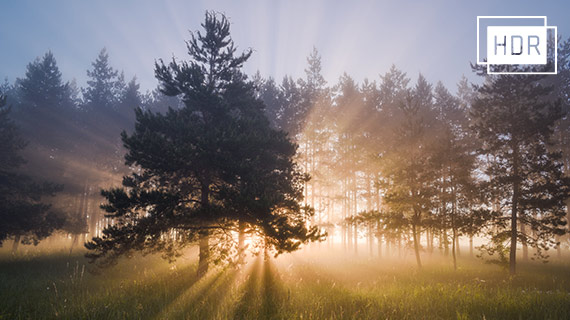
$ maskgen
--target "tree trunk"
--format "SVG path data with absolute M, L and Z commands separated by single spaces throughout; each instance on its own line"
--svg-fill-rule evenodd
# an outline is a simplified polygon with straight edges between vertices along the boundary
M 78 235 L 76 232 L 72 237 L 72 241 L 69 252 L 69 255 L 73 254 L 72 253 L 73 248 L 74 248 L 78 241 Z
M 347 231 L 347 240 L 348 250 L 351 251 L 352 249 L 352 226 L 351 222 L 345 222 L 346 227 Z
M 566 208 L 567 212 L 566 219 L 567 223 L 566 228 L 567 233 L 565 237 L 570 237 L 570 199 L 569 197 L 566 201 Z M 570 173 L 567 169 L 567 175 L 569 175 Z
M 347 247 L 347 237 L 346 222 L 342 222 L 341 227 L 341 233 L 342 245 L 344 252 L 347 252 L 348 248 Z
M 398 258 L 401 258 L 402 254 L 402 234 L 400 234 L 402 233 L 398 234 Z
M 380 198 L 381 198 L 380 194 L 380 190 L 381 189 L 377 188 L 376 197 L 376 206 L 377 211 L 381 212 L 381 203 Z
M 513 173 L 514 177 L 513 188 L 512 202 L 511 223 L 511 242 L 510 247 L 509 266 L 510 274 L 515 276 L 516 272 L 516 259 L 517 237 L 517 217 L 519 194 L 519 180 L 518 145 L 514 144 L 513 151 Z
M 368 236 L 369 252 L 369 256 L 372 257 L 373 257 L 373 247 L 374 241 L 373 234 L 373 230 L 371 222 L 368 222 Z
M 197 274 L 199 278 L 203 276 L 207 273 L 208 269 L 209 259 L 209 230 L 202 230 L 199 234 L 200 238 L 199 239 L 199 260 Z
M 208 228 L 203 230 L 199 231 L 199 261 L 198 266 L 197 273 L 198 279 L 206 274 L 208 270 L 209 258 L 209 232 Z M 209 183 L 203 183 L 201 187 L 201 204 L 207 213 L 209 206 Z
M 523 260 L 526 261 L 528 260 L 528 247 L 526 241 L 523 241 L 522 244 Z M 525 224 L 523 223 L 520 224 L 520 229 L 521 233 L 526 235 L 526 231 Z
M 420 256 L 419 243 L 418 235 L 416 225 L 414 224 L 412 224 L 412 231 L 413 235 L 414 247 L 415 255 L 418 267 L 418 268 L 422 268 L 421 260 Z
M 440 255 L 444 254 L 443 253 L 443 242 L 444 244 L 443 237 L 443 230 L 439 230 L 437 237 L 438 237 L 438 247 Z
M 356 223 L 354 223 L 354 253 L 357 254 L 358 254 L 358 227 Z
M 264 242 L 264 259 L 265 261 L 269 261 L 270 259 L 270 255 L 268 242 L 267 237 L 265 237 Z
M 245 244 L 245 223 L 241 219 L 238 223 L 239 234 L 238 235 L 238 263 L 242 264 L 245 260 L 245 249 L 246 251 Z
M 378 223 L 377 226 L 377 233 L 378 231 L 377 240 L 378 246 L 377 251 L 378 249 L 378 258 L 381 258 L 382 256 L 382 236 L 380 232 L 381 232 L 380 227 L 380 223 Z
M 455 222 L 456 214 L 456 199 L 455 188 L 453 188 L 453 198 L 452 207 L 451 218 L 452 240 L 452 255 L 454 270 L 455 272 L 457 269 L 457 257 L 459 246 L 457 231 L 456 220 Z
M 444 255 L 447 257 L 449 254 L 449 241 L 448 237 L 447 228 L 444 228 L 443 231 L 444 251 Z
M 429 237 L 430 249 L 430 254 L 433 254 L 434 250 L 434 240 L 435 236 L 434 233 L 434 229 L 430 229 Z
M 456 255 L 459 256 L 461 255 L 460 242 L 459 235 L 455 232 L 457 231 L 453 230 L 454 235 L 455 233 L 454 240 L 456 243 L 455 252 L 456 250 Z
M 537 255 L 539 247 L 538 249 L 539 244 L 536 242 L 535 241 L 535 246 L 533 246 L 533 253 Z M 532 212 L 533 218 L 533 219 L 537 220 L 537 210 L 535 209 L 534 208 Z M 531 229 L 532 235 L 535 239 L 537 236 L 537 231 Z
M 431 253 L 430 238 L 430 229 L 428 228 L 426 228 L 426 244 L 428 253 Z
M 455 272 L 457 269 L 456 250 L 456 241 L 453 241 L 452 246 L 452 254 L 454 270 Z M 454 228 L 452 228 L 453 238 L 456 239 L 456 229 Z M 452 219 L 453 221 L 453 216 Z
M 470 235 L 469 238 L 469 243 L 470 253 L 470 257 L 473 257 L 473 235 Z
M 12 248 L 12 254 L 15 254 L 17 251 L 20 243 L 21 237 L 20 235 L 16 235 L 14 238 L 14 240 Z

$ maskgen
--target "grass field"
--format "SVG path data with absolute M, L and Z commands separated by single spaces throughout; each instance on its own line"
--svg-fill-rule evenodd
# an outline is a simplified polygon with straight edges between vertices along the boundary
M 156 257 L 138 257 L 120 262 L 117 266 L 94 275 L 95 268 L 87 263 L 80 253 L 70 256 L 63 253 L 18 255 L 14 257 L 8 254 L 0 255 L 0 319 L 274 319 L 570 319 L 570 266 L 562 263 L 520 263 L 518 276 L 512 278 L 500 267 L 465 258 L 459 261 L 460 269 L 455 273 L 449 263 L 426 256 L 424 269 L 418 272 L 412 261 L 391 261 L 340 254 L 323 254 L 316 251 L 287 255 L 268 261 L 253 259 L 241 268 L 212 268 L 206 277 L 199 280 L 195 277 L 196 264 L 191 260 L 180 260 L 171 265 Z

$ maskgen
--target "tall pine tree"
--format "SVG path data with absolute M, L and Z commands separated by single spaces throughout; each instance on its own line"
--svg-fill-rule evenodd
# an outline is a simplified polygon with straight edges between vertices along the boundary
M 541 85 L 542 76 L 530 75 L 502 75 L 498 76 L 486 76 L 484 84 L 477 88 L 477 94 L 472 107 L 472 126 L 482 143 L 481 155 L 488 156 L 485 172 L 499 202 L 497 217 L 490 222 L 494 225 L 490 230 L 491 243 L 481 248 L 491 255 L 497 254 L 503 263 L 508 263 L 511 275 L 516 273 L 516 252 L 518 243 L 527 244 L 535 248 L 537 257 L 545 257 L 544 251 L 555 244 L 554 236 L 563 234 L 565 222 L 564 202 L 569 196 L 570 181 L 563 174 L 560 153 L 551 151 L 553 128 L 555 124 L 562 116 L 560 103 L 547 98 L 554 88 Z M 531 229 L 521 229 L 521 225 L 527 226 Z
M 233 239 L 230 231 L 249 231 L 263 237 L 266 247 L 275 249 L 277 253 L 295 250 L 302 243 L 319 238 L 318 229 L 307 227 L 306 222 L 312 211 L 298 205 L 302 195 L 302 177 L 292 160 L 297 147 L 287 139 L 285 133 L 271 129 L 263 111 L 263 104 L 255 95 L 254 87 L 239 70 L 251 54 L 251 50 L 238 55 L 229 32 L 229 22 L 224 16 L 208 12 L 202 25 L 206 33 L 196 32 L 187 43 L 190 60 L 185 62 L 157 63 L 155 71 L 163 93 L 169 96 L 180 96 L 185 105 L 180 109 L 169 109 L 165 115 L 139 110 L 133 135 L 121 134 L 127 150 L 126 163 L 141 169 L 124 179 L 123 187 L 102 191 L 108 202 L 104 207 L 117 223 L 103 230 L 103 236 L 88 243 L 89 256 L 102 262 L 113 262 L 116 257 L 137 250 L 161 250 L 171 259 L 184 247 L 197 241 L 199 245 L 199 260 L 197 272 L 200 277 L 207 272 L 209 263 L 230 257 Z

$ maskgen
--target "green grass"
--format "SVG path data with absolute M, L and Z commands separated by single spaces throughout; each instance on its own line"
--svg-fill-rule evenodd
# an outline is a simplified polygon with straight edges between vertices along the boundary
M 256 258 L 240 269 L 230 268 L 212 268 L 206 277 L 198 280 L 195 276 L 195 263 L 191 260 L 180 260 L 171 266 L 157 257 L 138 257 L 122 261 L 116 266 L 94 275 L 95 270 L 81 255 L 49 254 L 32 254 L 13 257 L 7 254 L 0 255 L 0 319 L 570 319 L 570 265 L 561 263 L 519 263 L 519 275 L 511 278 L 502 268 L 466 258 L 459 261 L 460 269 L 455 273 L 448 261 L 426 258 L 424 270 L 418 271 L 411 261 L 389 261 L 342 254 L 327 254 L 311 251 L 287 255 L 268 262 Z

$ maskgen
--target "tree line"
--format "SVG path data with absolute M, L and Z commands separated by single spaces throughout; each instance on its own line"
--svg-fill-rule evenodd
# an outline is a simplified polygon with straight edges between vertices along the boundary
M 135 118 L 134 109 L 139 108 L 165 111 L 169 106 L 177 106 L 178 99 L 165 96 L 156 90 L 142 94 L 135 76 L 127 82 L 124 75 L 111 66 L 108 53 L 103 48 L 87 73 L 88 79 L 86 88 L 78 88 L 75 81 L 64 81 L 53 53 L 49 52 L 28 64 L 24 76 L 11 83 L 6 80 L 0 87 L 2 102 L 3 130 L 10 131 L 11 135 L 5 135 L 2 146 L 7 158 L 19 157 L 17 163 L 12 161 L 3 165 L 6 176 L 2 179 L 3 187 L 10 191 L 3 202 L 7 204 L 15 198 L 33 197 L 35 202 L 43 204 L 45 211 L 58 218 L 47 221 L 44 215 L 33 214 L 39 219 L 32 219 L 28 216 L 11 212 L 16 206 L 3 210 L 2 239 L 14 238 L 13 250 L 17 249 L 19 243 L 36 243 L 52 232 L 36 233 L 37 229 L 59 230 L 73 239 L 70 250 L 89 235 L 98 235 L 110 219 L 106 219 L 100 209 L 100 189 L 120 181 L 121 174 L 129 171 L 123 167 L 123 150 L 119 136 L 121 131 L 133 127 Z M 48 181 L 54 192 L 42 193 L 39 189 L 15 187 L 15 180 L 21 180 L 24 171 L 31 183 L 38 184 Z M 19 179 L 7 177 L 14 171 L 18 171 Z
M 474 237 L 484 238 L 486 243 L 478 247 L 479 255 L 510 268 L 515 274 L 517 246 L 521 246 L 524 259 L 528 258 L 531 247 L 533 258 L 546 259 L 550 248 L 556 248 L 561 254 L 561 241 L 568 245 L 567 233 L 570 160 L 568 145 L 568 108 L 570 104 L 570 41 L 564 41 L 558 49 L 559 73 L 555 76 L 525 75 L 492 76 L 474 65 L 472 70 L 482 78 L 482 85 L 472 85 L 465 76 L 458 82 L 456 93 L 451 93 L 440 81 L 433 86 L 421 73 L 414 84 L 404 72 L 393 66 L 376 81 L 365 80 L 359 84 L 346 73 L 333 85 L 328 85 L 321 74 L 321 57 L 315 49 L 308 59 L 305 79 L 296 80 L 286 76 L 279 85 L 273 78 L 255 77 L 259 97 L 266 103 L 266 112 L 274 127 L 288 131 L 300 145 L 298 161 L 310 177 L 305 186 L 305 202 L 315 209 L 315 224 L 332 232 L 340 227 L 340 240 L 345 250 L 358 250 L 358 238 L 365 238 L 371 252 L 375 241 L 380 257 L 383 249 L 407 247 L 413 249 L 417 264 L 421 267 L 421 251 L 433 252 L 438 247 L 447 255 L 451 253 L 455 268 L 460 236 L 468 237 L 472 255 Z
M 250 79 L 240 70 L 252 51 L 238 54 L 229 32 L 229 23 L 224 16 L 208 12 L 202 27 L 187 43 L 189 61 L 156 62 L 155 72 L 159 87 L 142 95 L 135 77 L 127 83 L 123 74 L 112 68 L 105 49 L 92 64 L 85 89 L 64 81 L 51 51 L 29 64 L 24 77 L 1 86 L 2 159 L 2 221 L 0 240 L 13 239 L 15 244 L 37 242 L 57 230 L 72 237 L 71 249 L 83 238 L 91 258 L 104 266 L 133 251 L 160 252 L 174 260 L 187 245 L 199 244 L 199 274 L 206 273 L 210 261 L 243 260 L 246 237 L 258 239 L 257 245 L 267 254 L 291 251 L 310 241 L 328 239 L 338 230 L 344 250 L 358 250 L 359 238 L 366 238 L 371 251 L 375 242 L 378 252 L 404 246 L 413 249 L 418 266 L 422 265 L 421 252 L 439 249 L 452 255 L 455 267 L 460 237 L 469 237 L 471 253 L 475 236 L 488 240 L 478 251 L 516 272 L 516 251 L 520 243 L 524 257 L 547 258 L 547 250 L 566 241 L 570 164 L 568 108 L 570 104 L 570 41 L 564 41 L 558 49 L 559 74 L 555 76 L 517 75 L 490 76 L 474 66 L 474 71 L 482 77 L 482 85 L 472 85 L 464 76 L 453 94 L 440 81 L 434 85 L 420 74 L 415 82 L 394 66 L 377 80 L 358 83 L 346 73 L 332 86 L 321 75 L 321 58 L 316 49 L 308 56 L 304 78 L 284 77 L 280 83 L 257 74 Z M 99 189 L 105 200 L 100 211 Z

